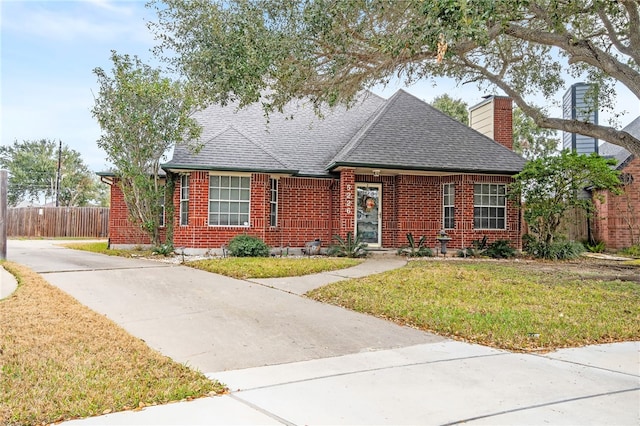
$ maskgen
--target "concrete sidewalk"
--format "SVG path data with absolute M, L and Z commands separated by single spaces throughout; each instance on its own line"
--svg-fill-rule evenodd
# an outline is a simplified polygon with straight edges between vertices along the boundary
M 0 300 L 9 297 L 16 290 L 17 286 L 17 282 L 15 277 L 4 269 L 1 265 L 0 268 Z
M 514 353 L 453 341 L 448 341 L 295 363 L 208 374 L 226 383 L 232 392 L 228 395 L 147 408 L 137 412 L 123 412 L 68 422 L 69 425 L 188 424 L 282 424 L 288 425 L 325 424 L 373 425 L 378 424 L 526 424 L 637 425 L 640 421 L 640 382 L 638 353 L 640 344 L 635 342 L 562 350 L 544 356 Z

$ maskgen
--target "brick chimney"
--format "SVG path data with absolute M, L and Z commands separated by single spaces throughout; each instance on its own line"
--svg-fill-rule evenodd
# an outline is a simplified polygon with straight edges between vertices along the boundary
M 511 150 L 513 149 L 512 106 L 512 99 L 504 96 L 487 96 L 485 100 L 469 109 L 469 123 L 470 127 L 487 136 Z

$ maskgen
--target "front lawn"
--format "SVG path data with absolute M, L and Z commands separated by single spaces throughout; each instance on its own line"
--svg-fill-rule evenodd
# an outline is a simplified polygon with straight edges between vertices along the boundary
M 555 348 L 621 341 L 640 340 L 640 284 L 637 270 L 625 271 L 628 281 L 618 279 L 620 272 L 608 274 L 598 269 L 589 270 L 579 264 L 572 267 L 562 262 L 524 262 L 412 261 L 404 268 L 364 278 L 338 282 L 307 293 L 311 298 L 371 314 L 442 335 L 490 346 L 520 351 L 550 350 Z
M 362 260 L 347 258 L 315 257 L 311 258 L 292 258 L 287 257 L 267 258 L 231 258 L 221 258 L 201 260 L 188 262 L 187 265 L 210 272 L 224 275 L 239 279 L 256 278 L 275 278 L 299 276 L 342 269 L 354 266 L 362 262 Z
M 42 424 L 159 404 L 226 392 L 225 387 L 151 349 L 141 340 L 133 337 L 109 319 L 92 311 L 44 280 L 41 276 L 18 264 L 6 262 L 2 265 L 19 279 L 19 287 L 13 295 L 0 301 L 0 424 L 30 425 Z

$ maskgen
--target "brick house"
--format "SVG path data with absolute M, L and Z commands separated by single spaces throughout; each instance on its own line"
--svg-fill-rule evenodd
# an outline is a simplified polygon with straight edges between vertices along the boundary
M 388 100 L 370 93 L 349 109 L 339 108 L 324 111 L 320 119 L 309 105 L 291 102 L 282 113 L 273 113 L 267 121 L 259 104 L 238 110 L 232 107 L 211 106 L 196 116 L 203 127 L 201 151 L 194 153 L 181 146 L 176 147 L 171 160 L 162 166 L 168 177 L 175 179 L 174 206 L 174 247 L 184 247 L 186 252 L 217 251 L 236 235 L 246 233 L 260 238 L 273 247 L 288 247 L 294 252 L 308 242 L 319 238 L 326 248 L 334 236 L 355 232 L 373 249 L 397 248 L 406 244 L 409 231 L 416 237 L 427 235 L 430 247 L 435 247 L 437 233 L 443 228 L 451 238 L 450 248 L 468 247 L 472 240 L 487 236 L 489 240 L 505 239 L 521 249 L 520 203 L 510 201 L 505 195 L 512 176 L 521 170 L 526 161 L 512 151 L 512 120 L 511 99 L 492 96 L 470 110 L 471 123 L 479 132 L 460 123 L 401 89 Z M 121 192 L 117 184 L 111 185 L 110 245 L 120 247 L 148 243 L 147 239 L 129 223 Z
M 615 168 L 621 172 L 622 188 L 622 194 L 614 195 L 608 192 L 599 191 L 594 198 L 596 209 L 594 224 L 596 240 L 604 242 L 609 249 L 621 249 L 636 244 L 640 244 L 640 160 L 624 148 L 605 142 L 599 148 L 600 156 L 613 158 L 617 161 Z M 640 117 L 638 117 L 622 130 L 640 138 Z

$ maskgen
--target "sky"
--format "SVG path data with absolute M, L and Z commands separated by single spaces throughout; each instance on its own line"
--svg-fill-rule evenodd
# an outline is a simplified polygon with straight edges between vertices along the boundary
M 154 59 L 150 51 L 156 43 L 146 24 L 156 19 L 155 12 L 145 6 L 146 1 L 126 0 L 90 0 L 60 1 L 0 0 L 0 87 L 1 145 L 10 145 L 16 140 L 50 139 L 59 140 L 81 153 L 86 164 L 94 171 L 106 170 L 109 166 L 104 153 L 95 144 L 100 135 L 100 127 L 90 113 L 98 86 L 93 70 L 98 67 L 111 71 L 110 53 L 114 50 L 121 54 L 138 55 L 144 62 L 153 63 Z M 472 85 L 457 85 L 453 80 L 439 79 L 434 81 L 422 81 L 404 89 L 427 102 L 445 93 L 470 105 L 480 102 L 485 94 Z M 640 114 L 640 101 L 625 88 L 619 85 L 616 112 L 628 111 L 619 121 L 623 127 Z M 385 98 L 404 86 L 398 83 L 392 83 L 385 88 L 380 87 L 372 90 Z M 552 112 L 559 109 L 541 98 L 540 104 L 549 106 Z M 601 113 L 599 122 L 604 124 L 608 115 Z M 561 100 L 562 92 L 556 98 Z

